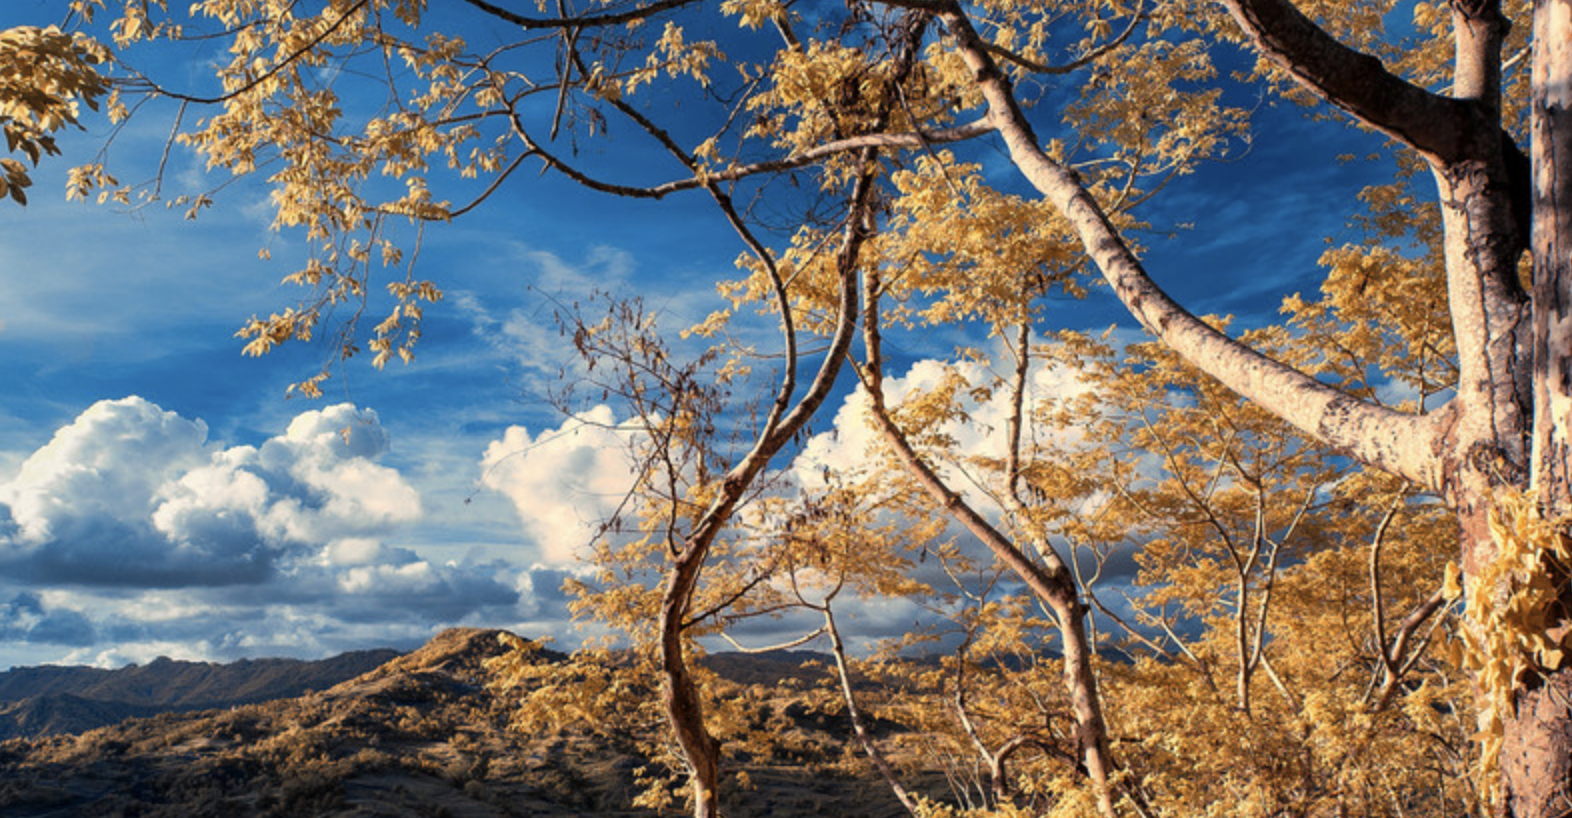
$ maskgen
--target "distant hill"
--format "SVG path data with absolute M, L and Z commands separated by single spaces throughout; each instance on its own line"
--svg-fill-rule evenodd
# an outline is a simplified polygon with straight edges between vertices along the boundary
M 145 665 L 109 670 L 87 667 L 51 666 L 16 668 L 0 674 L 0 739 L 82 732 L 132 718 L 163 713 L 221 708 L 304 695 L 307 691 L 325 689 L 380 666 L 400 655 L 396 650 L 362 650 L 318 661 L 279 659 L 244 660 L 227 664 L 180 661 L 161 657 Z
M 834 660 L 829 654 L 810 651 L 777 650 L 758 653 L 718 652 L 705 655 L 701 661 L 704 665 L 722 677 L 741 684 L 777 684 L 784 679 L 792 679 L 802 683 L 810 683 L 827 678 L 834 673 Z
M 510 727 L 518 693 L 497 693 L 484 660 L 504 651 L 497 631 L 461 629 L 443 632 L 424 647 L 338 685 L 303 696 L 200 713 L 166 714 L 128 721 L 75 736 L 60 735 L 0 742 L 0 814 L 8 818 L 188 818 L 385 816 L 389 818 L 547 816 L 649 816 L 656 813 L 631 808 L 637 771 L 652 764 L 631 740 L 609 740 L 572 727 L 531 735 Z M 746 689 L 761 712 L 787 713 L 795 723 L 791 752 L 752 758 L 747 765 L 753 788 L 722 787 L 727 814 L 784 816 L 849 815 L 888 818 L 906 815 L 883 783 L 847 759 L 844 731 L 823 727 L 832 721 L 798 700 L 790 688 L 767 684 Z M 732 670 L 748 678 L 769 678 L 761 667 L 792 664 L 783 656 L 750 670 L 735 656 Z M 543 653 L 539 661 L 561 661 L 560 655 Z

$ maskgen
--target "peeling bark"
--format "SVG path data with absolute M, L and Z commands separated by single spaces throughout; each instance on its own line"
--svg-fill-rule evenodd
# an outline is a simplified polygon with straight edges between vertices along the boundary
M 1562 669 L 1529 690 L 1518 691 L 1515 711 L 1508 723 L 1500 760 L 1503 782 L 1503 801 L 1500 814 L 1517 818 L 1563 818 L 1572 812 L 1572 741 L 1572 671 Z
M 1572 510 L 1572 378 L 1572 3 L 1544 1 L 1536 5 L 1533 58 L 1531 149 L 1533 166 L 1534 348 L 1535 412 L 1533 432 L 1533 479 L 1548 506 L 1562 510 Z
M 1531 87 L 1531 154 L 1533 165 L 1533 209 L 1532 250 L 1534 266 L 1532 371 L 1534 392 L 1531 482 L 1548 517 L 1572 512 L 1572 0 L 1541 0 L 1535 3 Z M 1502 814 L 1520 818 L 1547 818 L 1572 814 L 1572 668 L 1563 668 L 1531 681 L 1516 693 L 1516 707 L 1506 718 L 1501 764 L 1503 792 Z M 1561 612 L 1572 610 L 1572 589 L 1562 588 Z

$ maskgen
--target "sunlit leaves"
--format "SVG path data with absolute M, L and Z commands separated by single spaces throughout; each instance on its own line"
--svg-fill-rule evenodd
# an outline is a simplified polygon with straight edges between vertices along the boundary
M 367 351 L 374 366 L 409 359 L 443 284 L 414 268 L 421 229 L 464 215 L 530 163 L 597 190 L 653 199 L 698 189 L 724 204 L 727 226 L 746 235 L 739 280 L 720 286 L 730 303 L 691 332 L 719 344 L 752 312 L 781 319 L 790 374 L 862 308 L 890 344 L 931 350 L 949 332 L 971 344 L 896 388 L 867 344 L 850 348 L 868 399 L 886 400 L 893 434 L 812 474 L 725 477 L 760 422 L 727 393 L 780 359 L 761 345 L 714 347 L 684 361 L 637 305 L 564 321 L 586 364 L 573 386 L 626 412 L 633 489 L 586 546 L 592 563 L 572 581 L 575 612 L 641 648 L 622 668 L 595 678 L 588 658 L 544 668 L 524 645 L 505 675 L 532 689 L 520 719 L 555 729 L 568 720 L 637 731 L 652 744 L 659 616 L 678 609 L 667 659 L 708 638 L 858 599 L 921 605 L 955 635 L 943 661 L 868 669 L 901 690 L 886 698 L 952 766 L 1016 754 L 974 806 L 1070 816 L 1098 810 L 1081 753 L 1104 738 L 1076 735 L 1075 699 L 1107 701 L 1114 799 L 1147 815 L 1397 814 L 1468 807 L 1456 781 L 1470 757 L 1457 735 L 1470 710 L 1455 674 L 1435 660 L 1435 636 L 1450 612 L 1434 598 L 1453 539 L 1434 501 L 1399 481 L 1358 471 L 1156 345 L 1049 331 L 1057 300 L 1085 294 L 1086 253 L 1064 218 L 999 178 L 995 141 L 956 145 L 948 126 L 1001 116 L 982 104 L 978 70 L 956 52 L 956 26 L 899 5 L 804 6 L 757 0 L 674 8 L 592 2 L 579 13 L 628 12 L 614 24 L 559 20 L 573 8 L 522 2 L 483 37 L 413 0 L 203 0 L 188 12 L 136 0 L 117 8 L 109 32 L 119 43 L 223 42 L 214 83 L 185 93 L 181 137 L 215 173 L 265 178 L 274 230 L 307 246 L 288 281 L 306 290 L 299 303 L 242 326 L 247 355 L 327 336 L 330 365 Z M 1117 230 L 1142 230 L 1140 206 L 1175 177 L 1244 147 L 1255 90 L 1221 71 L 1239 34 L 1210 4 L 1183 0 L 992 1 L 961 6 L 1031 116 L 1046 156 L 1074 173 Z M 1365 240 L 1328 250 L 1321 290 L 1285 302 L 1286 323 L 1243 332 L 1248 343 L 1356 397 L 1416 410 L 1451 389 L 1455 354 L 1442 281 L 1437 217 L 1402 180 L 1366 191 Z M 1378 49 L 1397 71 L 1437 84 L 1449 58 L 1428 34 L 1449 25 L 1444 8 L 1417 7 L 1413 48 L 1386 35 L 1391 2 L 1301 3 L 1347 42 Z M 1019 553 L 1068 577 L 1062 606 L 1028 595 L 944 515 L 968 503 Z M 1056 657 L 1082 621 L 1096 626 L 1104 653 L 1090 692 L 1067 685 Z M 137 194 L 96 163 L 72 173 L 72 193 L 131 203 Z M 758 729 L 712 689 L 705 701 L 714 735 L 747 743 Z M 38 141 L 8 146 L 36 162 L 70 109 L 38 109 Z M 677 599 L 667 583 L 695 537 L 712 537 Z M 842 195 L 864 177 L 878 186 L 874 204 L 846 213 Z M 94 64 L 72 39 L 54 39 L 52 59 Z M 27 167 L 4 163 L 4 192 L 20 197 Z M 674 791 L 660 772 L 640 803 L 662 806 Z M 103 90 L 65 84 L 51 98 L 89 100 Z M 170 197 L 194 214 L 213 200 L 206 192 Z M 926 494 L 912 462 L 930 468 L 944 489 Z M 865 239 L 855 265 L 839 256 L 846 235 Z M 1559 645 L 1534 645 L 1535 662 L 1557 663 Z M 327 367 L 295 387 L 319 395 Z M 848 282 L 864 284 L 861 307 L 847 307 Z M 900 645 L 937 644 L 926 632 Z
M 1489 564 L 1476 569 L 1466 582 L 1467 625 L 1459 630 L 1452 658 L 1476 678 L 1482 704 L 1477 738 L 1481 743 L 1480 788 L 1493 803 L 1501 796 L 1499 774 L 1504 735 L 1504 723 L 1514 709 L 1518 690 L 1535 675 L 1561 669 L 1572 646 L 1572 628 L 1561 608 L 1562 587 L 1572 564 L 1572 541 L 1567 534 L 1568 519 L 1546 519 L 1529 493 L 1502 491 L 1497 497 L 1488 523 L 1498 553 Z
M 82 104 L 95 111 L 109 90 L 107 50 L 82 34 L 68 34 L 53 26 L 45 28 L 26 26 L 0 31 L 0 129 L 4 134 L 7 152 L 24 156 L 33 167 L 45 157 L 60 154 L 52 133 L 77 124 Z M 27 202 L 26 189 L 32 185 L 28 165 L 10 157 L 0 160 L 0 195 L 24 206 Z
M 1368 209 L 1356 222 L 1364 234 L 1362 241 L 1328 249 L 1319 260 L 1327 270 L 1319 299 L 1311 300 L 1297 294 L 1286 299 L 1282 308 L 1293 328 L 1315 342 L 1307 349 L 1319 352 L 1294 363 L 1366 399 L 1386 400 L 1412 412 L 1429 407 L 1425 401 L 1448 391 L 1456 381 L 1455 345 L 1444 283 L 1439 209 L 1417 200 L 1411 166 L 1408 172 L 1390 184 L 1369 187 L 1360 194 Z M 1405 393 L 1393 400 L 1393 384 L 1401 384 Z M 1377 393 L 1374 383 L 1388 384 L 1385 394 Z

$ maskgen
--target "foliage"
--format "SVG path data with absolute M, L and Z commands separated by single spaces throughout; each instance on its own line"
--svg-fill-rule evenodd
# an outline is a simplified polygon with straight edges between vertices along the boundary
M 102 97 L 109 91 L 109 82 L 102 73 L 110 59 L 104 46 L 79 33 L 67 33 L 54 26 L 41 27 L 22 26 L 0 32 L 0 129 L 4 133 L 8 154 L 20 153 L 35 167 L 43 157 L 61 154 L 52 133 L 79 124 L 81 104 L 97 112 Z M 25 190 L 33 184 L 27 166 L 13 158 L 0 159 L 0 196 L 6 196 L 22 206 L 28 202 Z
M 1467 781 L 1472 708 L 1468 682 L 1442 656 L 1441 570 L 1455 545 L 1442 509 L 1388 478 L 1352 471 L 1155 345 L 1136 344 L 1124 352 L 1085 336 L 1069 335 L 1041 352 L 1061 366 L 1073 366 L 1086 391 L 1071 397 L 1044 396 L 1031 411 L 1044 444 L 1023 457 L 1021 471 L 1040 497 L 1053 498 L 1017 524 L 1046 526 L 1079 556 L 1085 591 L 1105 616 L 1104 660 L 1097 669 L 1128 808 L 1151 815 L 1432 814 L 1477 807 Z M 958 800 L 974 809 L 1027 810 L 1033 814 L 1079 815 L 1096 809 L 1065 795 L 1085 791 L 1061 685 L 1062 663 L 1046 657 L 1053 641 L 1040 612 L 1006 583 L 983 576 L 956 594 L 970 600 L 952 614 L 962 645 L 937 668 L 912 668 L 891 652 L 877 675 L 902 692 L 885 713 L 924 732 L 927 757 L 951 772 Z M 981 487 L 1002 460 L 965 453 L 943 434 L 926 433 L 932 455 L 956 462 Z M 964 384 L 946 393 L 963 408 L 937 422 L 952 430 L 979 412 Z M 1133 558 L 1140 568 L 1134 587 L 1102 587 L 1111 564 Z M 1068 429 L 1082 436 L 1066 446 Z
M 1481 789 L 1492 802 L 1501 799 L 1498 776 L 1504 735 L 1503 722 L 1516 706 L 1516 691 L 1532 678 L 1561 668 L 1567 661 L 1566 651 L 1572 644 L 1567 628 L 1559 622 L 1559 588 L 1567 579 L 1572 553 L 1567 534 L 1567 519 L 1547 520 L 1531 497 L 1520 493 L 1502 493 L 1491 518 L 1491 532 L 1499 548 L 1495 561 L 1468 579 L 1465 590 L 1460 586 L 1457 565 L 1448 565 L 1448 581 L 1452 594 L 1464 593 L 1469 626 L 1460 629 L 1453 645 L 1453 660 L 1475 674 L 1482 704 L 1479 722 Z
M 474 38 L 460 14 L 412 0 L 202 0 L 183 13 L 160 2 L 127 2 L 105 28 L 123 53 L 220 39 L 230 49 L 210 88 L 173 92 L 142 76 L 133 87 L 176 104 L 177 139 L 222 172 L 266 175 L 277 229 L 304 236 L 312 257 L 285 279 L 310 290 L 299 304 L 242 326 L 250 355 L 319 335 L 336 307 L 334 361 L 371 349 L 374 365 L 412 356 L 425 309 L 443 294 L 414 267 L 422 229 L 463 216 L 530 166 L 607 194 L 649 199 L 702 192 L 740 244 L 737 280 L 719 283 L 729 305 L 684 335 L 715 344 L 682 361 L 636 301 L 567 320 L 599 394 L 628 410 L 636 487 L 596 539 L 575 608 L 635 645 L 629 673 L 587 683 L 587 666 L 552 670 L 527 719 L 581 718 L 648 731 L 655 688 L 671 734 L 665 768 L 686 779 L 697 816 L 712 816 L 724 746 L 753 741 L 691 655 L 761 618 L 801 621 L 840 644 L 833 611 L 851 600 L 922 605 L 952 630 L 899 640 L 952 650 L 936 668 L 890 660 L 865 669 L 955 771 L 975 810 L 1059 814 L 1400 815 L 1489 810 L 1466 791 L 1468 683 L 1438 657 L 1440 637 L 1457 622 L 1441 566 L 1459 550 L 1468 600 L 1460 650 L 1484 701 L 1486 779 L 1501 735 L 1572 749 L 1565 722 L 1506 705 L 1572 689 L 1560 655 L 1568 609 L 1560 515 L 1572 504 L 1572 432 L 1557 357 L 1566 353 L 1564 224 L 1536 184 L 1572 188 L 1572 172 L 1528 104 L 1572 73 L 1556 49 L 1529 49 L 1530 31 L 1558 32 L 1554 4 L 1125 0 L 856 2 L 832 9 L 766 1 L 537 4 L 529 13 L 478 0 L 453 5 L 515 36 Z M 1259 94 L 1331 106 L 1393 141 L 1393 180 L 1364 191 L 1359 240 L 1328 249 L 1319 293 L 1285 298 L 1282 324 L 1235 329 L 1177 305 L 1146 273 L 1137 236 L 1175 229 L 1141 208 L 1174 180 L 1243 150 Z M 845 368 L 859 379 L 854 411 L 870 441 L 852 465 L 776 471 L 781 453 L 813 454 L 808 427 Z M 87 45 L 52 34 L 51 88 L 44 131 L 67 123 L 61 101 L 96 97 Z M 1154 338 L 1092 337 L 1054 308 L 1098 290 L 1095 273 Z M 1548 751 L 1502 772 L 1504 810 L 1523 801 L 1567 752 Z M 972 345 L 899 374 L 884 350 L 943 333 Z M 73 194 L 158 200 L 162 182 L 123 188 L 97 164 L 73 176 Z M 776 351 L 730 343 L 727 332 L 756 313 L 778 322 Z M 1416 194 L 1422 170 L 1439 186 L 1438 207 Z M 522 658 L 507 667 L 519 681 L 546 680 Z M 76 0 L 83 20 L 107 9 L 102 0 Z M 753 388 L 761 398 L 735 413 L 731 396 Z M 374 304 L 384 317 L 365 333 L 357 321 Z M 1563 784 L 1522 815 L 1546 815 Z M 1021 181 L 999 182 L 1000 151 Z M 319 393 L 327 367 L 296 387 Z M 200 211 L 206 190 L 174 199 Z M 858 711 L 843 665 L 841 697 Z

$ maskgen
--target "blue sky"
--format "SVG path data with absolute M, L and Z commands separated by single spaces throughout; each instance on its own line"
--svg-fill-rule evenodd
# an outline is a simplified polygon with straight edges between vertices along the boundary
M 194 223 L 156 206 L 133 212 L 63 201 L 64 168 L 90 160 L 104 142 L 105 123 L 92 120 L 89 131 L 63 137 L 64 156 L 39 168 L 28 208 L 0 207 L 0 544 L 0 667 L 43 663 L 123 664 L 165 655 L 218 661 L 250 656 L 317 656 L 373 646 L 411 647 L 445 625 L 487 625 L 574 641 L 559 587 L 588 528 L 608 510 L 627 475 L 616 434 L 578 425 L 544 400 L 571 351 L 553 323 L 553 301 L 570 302 L 598 290 L 641 294 L 668 329 L 685 327 L 722 305 L 713 284 L 730 276 L 740 247 L 702 194 L 653 203 L 614 199 L 530 172 L 474 214 L 428 232 L 419 271 L 446 289 L 446 301 L 432 309 L 415 364 L 376 371 L 358 361 L 337 374 L 322 400 L 284 399 L 286 385 L 312 373 L 326 350 L 293 346 L 261 359 L 243 358 L 234 332 L 247 317 L 287 307 L 298 294 L 276 283 L 289 268 L 293 237 L 270 234 L 265 189 L 249 183 L 231 187 Z M 1177 239 L 1148 238 L 1151 270 L 1196 311 L 1237 313 L 1249 324 L 1270 318 L 1281 295 L 1315 288 L 1315 262 L 1327 236 L 1345 236 L 1344 215 L 1371 168 L 1331 162 L 1338 153 L 1367 151 L 1376 143 L 1347 129 L 1309 123 L 1292 107 L 1258 113 L 1256 146 L 1246 158 L 1181 179 L 1143 214 L 1155 223 L 1192 223 Z M 155 118 L 120 134 L 112 150 L 127 180 L 147 171 L 168 124 Z M 1108 296 L 1096 293 L 1055 313 L 1056 326 L 1097 329 L 1126 318 Z M 6 2 L 0 26 L 53 22 L 49 3 Z M 899 340 L 906 362 L 946 355 L 956 335 Z M 867 611 L 861 617 L 866 636 L 902 626 L 907 611 Z M 170 176 L 199 181 L 198 161 L 177 150 Z M 840 407 L 830 406 L 816 429 L 829 429 Z M 614 410 L 585 406 L 614 423 Z

